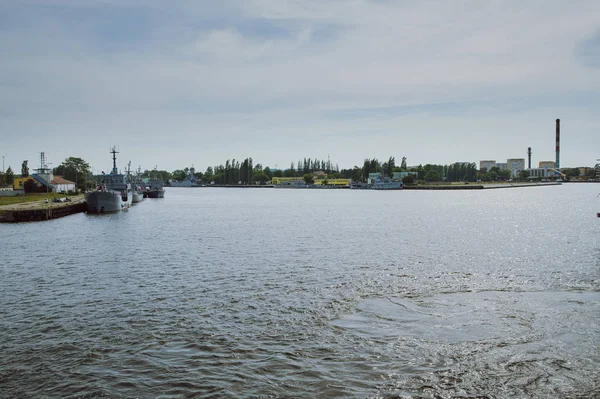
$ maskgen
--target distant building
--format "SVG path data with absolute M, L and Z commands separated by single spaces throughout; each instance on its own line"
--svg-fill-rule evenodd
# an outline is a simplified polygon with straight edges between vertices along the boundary
M 23 190 L 24 188 L 25 182 L 29 181 L 27 180 L 32 180 L 34 179 L 30 176 L 26 177 L 22 177 L 16 178 L 13 180 L 13 189 L 18 190 Z
M 480 160 L 480 170 L 484 168 L 488 171 L 490 171 L 490 169 L 497 166 L 496 161 L 494 160 Z
M 499 170 L 507 170 L 508 168 L 508 167 L 507 163 L 496 163 L 496 168 L 497 166 Z
M 367 182 L 370 184 L 371 184 L 382 174 L 378 172 L 374 173 L 369 173 Z
M 518 158 L 514 159 L 507 159 L 507 168 L 511 173 L 511 175 L 513 178 L 518 176 L 518 173 L 523 170 L 525 170 L 525 159 L 523 158 Z
M 555 177 L 556 175 L 555 171 L 553 169 L 549 168 L 534 168 L 526 170 L 529 172 L 529 179 L 540 178 L 548 178 Z
M 555 162 L 553 161 L 540 161 L 539 164 L 539 168 L 542 169 L 554 169 L 555 167 Z
M 64 192 L 75 191 L 75 183 L 71 181 L 64 179 L 60 176 L 54 176 L 50 183 L 54 189 L 55 192 L 59 193 Z
M 405 171 L 401 172 L 393 172 L 392 179 L 395 180 L 401 180 L 405 177 L 409 175 L 413 175 L 413 176 L 417 177 L 417 172 L 408 172 Z

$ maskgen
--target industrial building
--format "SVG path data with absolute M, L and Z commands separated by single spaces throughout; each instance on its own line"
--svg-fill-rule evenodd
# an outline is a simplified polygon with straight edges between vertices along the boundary
M 484 168 L 488 171 L 490 171 L 490 169 L 497 166 L 496 161 L 494 160 L 481 160 L 480 163 L 480 170 Z
M 519 172 L 525 170 L 525 159 L 523 158 L 516 158 L 512 159 L 507 159 L 507 168 L 510 172 L 512 177 L 517 177 Z
M 539 168 L 548 169 L 554 169 L 555 167 L 555 162 L 553 161 L 540 161 L 538 166 Z

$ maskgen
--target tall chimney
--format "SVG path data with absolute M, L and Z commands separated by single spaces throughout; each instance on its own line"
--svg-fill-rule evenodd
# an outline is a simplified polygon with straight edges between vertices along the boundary
M 559 170 L 560 170 L 560 119 L 556 119 L 556 157 L 555 168 Z
M 531 159 L 532 151 L 531 147 L 528 147 L 528 169 L 531 169 Z

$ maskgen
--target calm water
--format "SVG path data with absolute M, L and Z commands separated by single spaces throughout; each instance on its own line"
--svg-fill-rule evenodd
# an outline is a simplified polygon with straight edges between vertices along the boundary
M 600 397 L 600 218 L 599 184 L 566 184 L 562 186 L 461 192 L 238 189 L 167 189 L 166 199 L 149 199 L 120 214 L 95 216 L 80 214 L 49 222 L 0 226 L 0 398 L 84 398 L 103 397 L 126 398 L 553 398 Z

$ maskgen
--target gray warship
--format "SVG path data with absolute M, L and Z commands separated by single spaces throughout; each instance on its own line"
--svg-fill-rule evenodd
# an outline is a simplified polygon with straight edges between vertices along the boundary
M 140 167 L 135 176 L 131 174 L 130 167 L 131 161 L 128 164 L 128 171 L 127 176 L 132 188 L 132 203 L 138 203 L 144 200 L 144 191 L 142 187 L 143 183 L 140 176 Z
M 85 193 L 85 197 L 86 209 L 88 213 L 107 213 L 120 211 L 127 208 L 131 205 L 133 197 L 131 186 L 128 182 L 125 175 L 119 174 L 116 165 L 116 150 L 113 146 L 111 152 L 113 155 L 113 168 L 110 174 L 107 175 L 103 173 L 101 183 L 97 186 L 95 190 Z

